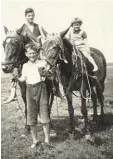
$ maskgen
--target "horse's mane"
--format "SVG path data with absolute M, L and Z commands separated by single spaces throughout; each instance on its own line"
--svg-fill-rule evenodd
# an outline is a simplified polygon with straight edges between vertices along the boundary
M 72 53 L 73 47 L 69 40 L 67 38 L 63 38 L 63 43 L 66 49 L 67 48 L 68 49 L 70 53 Z

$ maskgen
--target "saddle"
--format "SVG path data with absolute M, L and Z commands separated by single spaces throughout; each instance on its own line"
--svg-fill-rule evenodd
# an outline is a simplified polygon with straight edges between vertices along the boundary
M 73 66 L 76 65 L 77 65 L 76 68 L 77 66 L 79 70 L 82 66 L 83 68 L 82 72 L 83 71 L 82 73 L 86 73 L 87 70 L 87 72 L 90 76 L 94 76 L 93 67 L 92 62 L 91 64 L 88 60 L 79 49 L 74 46 L 73 52 L 72 55 Z M 92 53 L 91 51 L 91 55 L 92 57 Z

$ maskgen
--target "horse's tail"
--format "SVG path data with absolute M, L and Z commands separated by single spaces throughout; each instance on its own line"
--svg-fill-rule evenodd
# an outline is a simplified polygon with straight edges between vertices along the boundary
M 100 81 L 102 94 L 104 92 L 105 84 L 104 83 L 107 73 L 107 65 L 106 60 L 103 54 L 102 55 L 103 64 L 104 70 L 104 75 L 101 81 Z
M 106 78 L 107 71 L 107 67 L 106 60 L 102 52 L 95 48 L 91 48 L 91 51 L 95 53 L 96 53 L 97 56 L 100 57 L 101 61 L 103 65 L 103 75 L 99 82 L 100 82 L 102 89 L 102 93 L 104 90 L 104 82 Z
M 103 61 L 104 71 L 104 75 L 101 82 L 102 84 L 104 82 L 107 74 L 107 65 L 106 60 L 103 54 L 102 55 Z

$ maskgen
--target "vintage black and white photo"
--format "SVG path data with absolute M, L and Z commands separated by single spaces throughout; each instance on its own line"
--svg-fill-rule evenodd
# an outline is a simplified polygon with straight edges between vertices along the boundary
M 53 0 L 2 0 L 1 5 L 1 158 L 4 159 L 86 159 L 113 159 L 113 54 L 113 1 L 108 0 L 79 0 Z

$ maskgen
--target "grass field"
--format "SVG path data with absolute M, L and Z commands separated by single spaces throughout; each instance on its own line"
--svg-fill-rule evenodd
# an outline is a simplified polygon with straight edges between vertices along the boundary
M 105 113 L 106 113 L 104 125 L 100 124 L 98 126 L 94 124 L 94 129 L 95 131 L 94 136 L 96 136 L 94 145 L 88 144 L 84 137 L 77 139 L 74 138 L 73 135 L 68 134 L 68 122 L 69 122 L 68 118 L 67 101 L 58 101 L 58 106 L 57 108 L 55 99 L 52 111 L 52 118 L 55 129 L 57 133 L 57 137 L 51 137 L 51 147 L 45 147 L 41 145 L 38 146 L 37 149 L 33 150 L 30 149 L 30 145 L 32 144 L 31 136 L 30 135 L 24 138 L 20 135 L 24 132 L 24 127 L 25 121 L 22 113 L 19 107 L 20 106 L 24 112 L 24 106 L 19 93 L 19 88 L 18 91 L 18 96 L 19 102 L 16 100 L 8 104 L 3 104 L 9 94 L 10 86 L 10 79 L 9 75 L 4 75 L 2 72 L 1 87 L 2 85 L 1 94 L 1 98 L 2 102 L 1 107 L 1 127 L 2 131 L 1 136 L 2 136 L 1 143 L 2 148 L 1 149 L 1 158 L 4 159 L 113 159 L 113 64 L 109 64 L 107 68 L 107 77 L 105 83 L 105 94 L 104 92 L 105 100 Z M 80 99 L 73 97 L 73 100 L 76 118 L 75 119 L 78 123 L 82 122 L 82 117 L 80 111 Z M 39 124 L 37 128 L 38 133 L 40 141 L 43 141 L 44 137 L 41 124 Z M 92 110 L 92 106 L 91 102 L 87 103 L 89 116 L 91 119 Z M 99 106 L 98 111 L 99 113 Z

